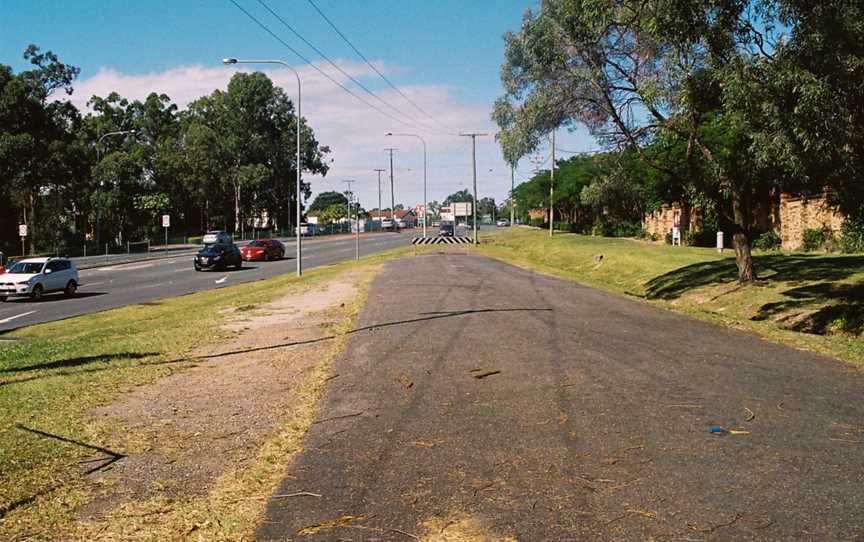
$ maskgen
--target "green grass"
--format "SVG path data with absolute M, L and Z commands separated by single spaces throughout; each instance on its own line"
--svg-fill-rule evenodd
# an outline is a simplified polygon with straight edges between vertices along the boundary
M 669 246 L 640 241 L 557 233 L 551 240 L 546 232 L 525 227 L 494 235 L 492 243 L 481 245 L 480 252 L 517 265 L 612 292 L 625 294 L 671 309 L 726 325 L 752 331 L 776 342 L 814 351 L 858 365 L 864 363 L 864 255 L 848 255 L 756 253 L 753 260 L 760 280 L 756 285 L 739 287 L 733 253 L 729 249 L 722 256 L 713 249 Z
M 288 290 L 312 286 L 358 265 L 353 261 L 310 270 L 300 282 L 291 274 L 245 284 L 23 328 L 7 335 L 21 340 L 0 343 L 0 511 L 0 536 L 25 533 L 39 523 L 47 525 L 63 521 L 74 507 L 86 499 L 81 473 L 87 466 L 77 463 L 94 452 L 74 443 L 35 434 L 34 430 L 97 446 L 106 440 L 107 428 L 89 418 L 89 413 L 97 406 L 109 403 L 125 391 L 195 364 L 195 359 L 184 360 L 184 354 L 204 343 L 229 334 L 219 328 L 230 310 L 247 310 L 285 294 Z M 362 258 L 361 265 L 376 265 L 407 250 L 398 250 Z

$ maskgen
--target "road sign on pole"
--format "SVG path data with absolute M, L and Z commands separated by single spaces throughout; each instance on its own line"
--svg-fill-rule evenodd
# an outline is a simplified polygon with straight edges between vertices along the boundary
M 18 228 L 19 228 L 19 236 L 23 238 L 27 237 L 28 233 L 28 228 L 27 224 L 20 224 Z
M 162 217 L 162 225 L 164 229 L 164 237 L 165 241 L 164 243 L 166 247 L 168 244 L 168 229 L 170 226 L 170 215 L 164 214 Z

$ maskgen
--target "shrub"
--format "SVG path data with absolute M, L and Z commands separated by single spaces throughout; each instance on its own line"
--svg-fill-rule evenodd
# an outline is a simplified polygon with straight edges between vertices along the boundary
M 850 253 L 860 253 L 864 252 L 864 217 L 856 219 L 848 219 L 844 221 L 841 231 L 841 236 L 839 240 L 839 247 L 843 252 Z
M 779 250 L 782 244 L 782 240 L 779 234 L 774 230 L 770 230 L 764 233 L 754 240 L 753 244 L 753 248 L 761 250 Z
M 544 227 L 546 224 L 545 219 L 541 217 L 537 217 L 539 218 L 531 218 L 530 221 L 530 225 L 534 227 Z
M 818 250 L 824 246 L 826 242 L 826 236 L 825 229 L 813 229 L 809 228 L 804 230 L 802 237 L 802 249 L 809 252 Z
M 672 231 L 668 231 L 665 236 L 665 243 L 669 245 L 672 245 L 673 241 L 673 236 Z

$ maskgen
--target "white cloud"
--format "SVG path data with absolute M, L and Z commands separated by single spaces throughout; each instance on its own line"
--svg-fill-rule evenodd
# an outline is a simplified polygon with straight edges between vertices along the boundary
M 373 168 L 390 168 L 384 147 L 399 147 L 395 157 L 396 177 L 396 201 L 411 206 L 422 201 L 423 158 L 421 143 L 413 137 L 384 137 L 387 132 L 410 132 L 422 134 L 428 145 L 428 198 L 441 200 L 454 191 L 471 186 L 471 139 L 447 134 L 389 87 L 374 87 L 376 74 L 365 64 L 339 61 L 340 67 L 373 89 L 381 99 L 430 127 L 400 124 L 357 100 L 308 65 L 297 67 L 302 83 L 302 113 L 313 128 L 320 143 L 331 148 L 331 169 L 326 178 L 312 178 L 314 192 L 344 189 L 343 179 L 356 179 L 355 188 L 368 209 L 377 205 L 377 176 Z M 114 90 L 125 98 L 141 100 L 152 92 L 165 93 L 182 108 L 199 97 L 226 87 L 234 72 L 261 69 L 294 100 L 296 96 L 296 78 L 286 68 L 248 65 L 208 67 L 195 65 L 178 67 L 155 73 L 132 75 L 106 68 L 100 69 L 96 75 L 78 82 L 71 100 L 83 110 L 92 95 L 105 96 Z M 478 180 L 480 196 L 491 194 L 501 200 L 509 188 L 509 171 L 502 161 L 493 137 L 494 126 L 489 119 L 489 104 L 463 104 L 454 99 L 450 88 L 442 85 L 415 85 L 400 87 L 401 91 L 455 134 L 465 130 L 480 130 L 490 134 L 478 140 Z M 395 116 L 399 116 L 327 65 L 318 65 L 335 79 L 369 102 Z M 392 74 L 406 68 L 379 63 L 375 66 L 383 72 Z M 385 206 L 389 201 L 389 172 L 382 176 Z

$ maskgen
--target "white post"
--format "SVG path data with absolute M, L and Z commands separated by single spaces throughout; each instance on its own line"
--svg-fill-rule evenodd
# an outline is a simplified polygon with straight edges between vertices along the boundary
M 716 246 L 718 253 L 722 253 L 724 248 L 724 234 L 722 231 L 718 231 L 716 235 Z

